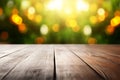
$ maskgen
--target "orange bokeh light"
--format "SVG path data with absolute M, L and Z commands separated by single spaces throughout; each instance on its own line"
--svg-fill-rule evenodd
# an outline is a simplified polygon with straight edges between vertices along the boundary
M 4 9 L 0 8 L 0 17 L 3 13 L 3 10 Z
M 42 37 L 37 37 L 35 41 L 37 44 L 41 44 L 44 43 L 44 38 Z
M 113 33 L 115 29 L 115 27 L 114 27 L 110 25 L 109 25 L 106 30 L 106 33 L 109 34 L 113 34 Z
M 19 11 L 15 8 L 12 10 L 12 14 L 18 14 Z
M 0 36 L 2 40 L 7 40 L 8 38 L 8 32 L 2 32 Z
M 120 11 L 117 10 L 114 14 L 116 16 L 120 16 Z
M 27 30 L 26 25 L 22 23 L 22 24 L 19 25 L 18 28 L 21 33 L 25 33 Z

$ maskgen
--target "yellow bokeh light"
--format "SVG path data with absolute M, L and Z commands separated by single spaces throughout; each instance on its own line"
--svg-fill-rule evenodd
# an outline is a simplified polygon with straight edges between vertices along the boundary
M 97 11 L 98 5 L 96 3 L 92 3 L 90 6 L 90 8 L 89 8 L 92 13 L 95 13 Z
M 76 7 L 78 11 L 88 11 L 89 9 L 89 4 L 88 3 L 83 1 L 84 0 L 79 0 L 75 3 L 77 4 Z
M 35 18 L 35 22 L 40 23 L 42 20 L 42 16 L 40 15 L 36 15 Z
M 72 28 L 77 26 L 77 21 L 74 19 L 68 19 L 67 18 L 66 23 L 67 26 Z
M 83 30 L 83 33 L 87 36 L 92 34 L 92 31 L 91 26 L 87 25 L 86 25 Z
M 75 32 L 78 32 L 80 29 L 80 27 L 78 26 L 74 27 L 71 29 Z
M 17 14 L 13 14 L 11 18 L 12 22 L 16 24 L 16 25 L 20 25 L 22 22 L 23 21 L 21 17 Z
M 115 17 L 111 19 L 111 26 L 115 27 L 120 24 L 120 16 L 115 16 Z
M 42 35 L 46 35 L 47 34 L 49 30 L 47 25 L 43 24 L 40 29 L 40 31 Z
M 47 9 L 50 10 L 61 10 L 62 8 L 62 0 L 54 0 L 50 1 L 47 5 Z
M 22 23 L 22 24 L 19 25 L 18 28 L 21 33 L 25 33 L 27 30 L 26 25 Z
M 105 10 L 103 8 L 99 8 L 97 12 L 98 14 L 98 19 L 100 22 L 105 20 L 106 16 L 107 16 Z
M 41 3 L 39 2 L 37 3 L 36 3 L 35 7 L 37 12 L 40 12 L 41 11 L 43 7 Z
M 92 16 L 90 17 L 90 21 L 92 24 L 96 24 L 98 21 L 97 17 L 96 16 Z
M 34 20 L 35 16 L 36 15 L 31 14 L 27 14 L 28 19 L 30 20 Z
M 88 44 L 96 44 L 97 42 L 98 41 L 94 38 L 90 37 L 88 40 Z
M 105 20 L 106 16 L 105 18 L 105 15 L 102 15 L 98 16 L 98 19 L 100 22 Z
M 60 27 L 59 24 L 54 24 L 52 28 L 52 29 L 54 32 L 58 32 Z

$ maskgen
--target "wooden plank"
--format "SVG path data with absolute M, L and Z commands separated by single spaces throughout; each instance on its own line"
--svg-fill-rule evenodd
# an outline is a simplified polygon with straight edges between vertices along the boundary
M 116 64 L 119 64 L 120 66 L 120 54 L 119 56 L 120 52 L 120 46 L 115 47 L 117 46 L 114 47 L 114 45 L 112 46 L 108 45 L 110 46 L 104 45 L 88 45 L 90 46 L 86 45 L 88 46 L 84 45 L 83 46 L 79 45 L 81 46 L 71 46 L 71 48 L 73 48 L 75 50 L 82 51 L 80 50 L 84 51 L 88 51 L 87 52 L 86 54 L 92 56 L 101 58 L 100 57 L 103 59 L 107 59 L 112 62 Z M 111 50 L 106 49 L 109 48 L 108 47 L 113 49 Z M 78 47 L 78 49 L 75 48 Z M 69 45 L 69 47 L 70 47 L 70 46 Z M 82 47 L 82 48 L 81 49 L 81 47 Z M 116 50 L 116 48 L 117 48 L 117 49 Z M 119 52 L 118 53 L 118 51 L 119 51 Z M 107 57 L 106 58 L 106 56 L 107 56 Z
M 0 58 L 2 58 L 12 53 L 20 50 L 28 46 L 26 45 L 4 45 L 4 47 L 1 51 L 0 49 Z
M 10 55 L 0 59 L 0 80 L 4 79 L 5 76 L 6 78 L 7 73 L 8 75 L 10 71 L 15 68 L 17 64 L 18 64 L 23 60 L 27 58 L 35 49 L 34 47 L 29 46 L 28 48 L 24 48 L 24 49 L 17 52 L 13 53 Z
M 18 64 L 8 75 L 4 77 L 5 78 L 1 80 L 53 80 L 53 74 L 54 70 L 53 67 L 54 69 L 53 54 L 53 49 L 52 45 L 41 45 L 43 46 L 36 45 L 35 47 L 38 49 L 36 50 L 27 58 L 23 61 Z
M 107 52 L 109 56 L 110 55 L 120 57 L 120 45 L 90 45 L 86 47 L 91 48 L 93 49 L 98 48 L 96 49 L 104 52 L 107 54 Z
M 109 49 L 108 46 L 104 45 L 105 46 L 95 46 L 97 47 L 93 46 L 87 46 L 87 51 L 93 53 L 92 56 L 97 57 L 101 58 L 100 57 L 103 59 L 105 59 L 111 61 L 113 63 L 120 65 L 120 46 L 115 47 L 117 46 L 109 46 Z M 111 51 L 110 49 L 111 47 Z M 95 52 L 96 52 L 96 53 L 95 54 Z
M 118 62 L 119 63 L 119 61 L 116 60 L 119 60 L 117 56 L 116 59 L 114 57 L 112 57 L 110 55 L 108 55 L 108 53 L 106 54 L 106 53 L 101 53 L 105 51 L 106 52 L 105 49 L 100 51 L 100 50 L 98 50 L 99 47 L 98 48 L 96 47 L 95 49 L 89 48 L 88 47 L 82 46 L 81 47 L 80 46 L 78 47 L 78 46 L 74 46 L 70 48 L 71 51 L 74 52 L 78 57 L 81 58 L 84 62 L 86 62 L 88 65 L 91 66 L 94 70 L 96 70 L 96 72 L 98 72 L 100 75 L 104 77 L 104 79 L 106 79 L 106 80 L 119 80 L 120 79 L 120 65 L 119 64 L 116 64 Z M 109 46 L 106 46 L 106 47 L 109 47 Z M 115 63 L 115 61 L 118 61 Z M 113 52 L 112 54 L 114 54 Z M 113 63 L 112 61 L 114 61 Z M 101 51 L 103 51 L 101 52 Z M 105 48 L 105 47 L 104 47 Z M 97 50 L 98 50 L 98 51 Z M 110 53 L 111 54 L 111 53 Z
M 55 46 L 55 54 L 56 70 L 56 79 L 59 80 L 104 80 L 104 78 L 103 78 L 99 75 L 85 63 L 82 61 L 76 56 L 67 49 L 65 47 L 61 46 L 57 46 L 56 48 Z
M 12 46 L 10 45 L 0 45 L 0 51 L 7 49 L 8 49 L 8 47 Z
M 9 49 L 16 48 L 14 47 L 26 46 L 24 45 L 0 45 L 0 51 L 5 51 Z

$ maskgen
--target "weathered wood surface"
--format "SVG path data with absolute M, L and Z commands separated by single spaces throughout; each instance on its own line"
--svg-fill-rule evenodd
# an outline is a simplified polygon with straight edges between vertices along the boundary
M 0 45 L 0 80 L 120 80 L 120 45 L 76 45 L 72 44 L 74 45 Z

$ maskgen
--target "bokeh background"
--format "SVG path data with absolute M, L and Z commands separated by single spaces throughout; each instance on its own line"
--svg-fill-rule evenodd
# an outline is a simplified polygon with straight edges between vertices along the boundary
M 120 44 L 120 0 L 0 0 L 0 44 L 4 43 L 5 44 Z

